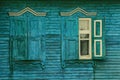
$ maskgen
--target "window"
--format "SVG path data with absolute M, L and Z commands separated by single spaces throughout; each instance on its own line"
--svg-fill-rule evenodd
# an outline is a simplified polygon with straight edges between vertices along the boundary
M 39 19 L 36 17 L 35 17 L 31 19 L 30 17 L 20 16 L 19 17 L 15 17 L 12 19 L 11 30 L 11 41 L 12 39 L 11 43 L 12 47 L 11 45 L 12 56 L 13 60 L 41 60 L 42 58 L 42 57 L 44 50 L 43 52 L 44 45 L 43 47 L 43 42 L 42 38 L 43 39 L 42 35 L 43 35 L 41 19 Z
M 104 36 L 103 23 L 102 19 L 98 19 L 86 18 L 79 18 L 79 59 L 100 59 L 104 58 L 105 54 L 105 41 Z
M 104 22 L 104 18 L 102 17 L 98 17 L 96 12 L 88 12 L 78 7 L 70 11 L 66 12 L 62 12 L 60 13 L 62 17 L 62 49 L 62 65 L 64 68 L 67 63 L 68 65 L 70 61 L 72 63 L 88 61 L 91 62 L 91 61 L 96 59 L 103 60 L 105 57 L 105 37 Z
M 28 13 L 29 14 L 24 14 L 20 16 L 13 17 L 9 18 L 11 19 L 10 34 L 10 66 L 12 70 L 16 64 L 17 67 L 17 64 L 21 64 L 21 63 L 23 64 L 27 62 L 28 64 L 32 64 L 35 63 L 40 64 L 42 68 L 44 68 L 45 56 L 45 40 L 44 27 L 46 27 L 42 25 L 44 25 L 44 18 L 42 17 L 31 15 Z
M 9 16 L 11 16 L 10 19 L 10 38 L 9 36 L 10 40 L 10 69 L 12 74 L 14 69 L 13 69 L 15 65 L 17 66 L 16 62 L 17 63 L 21 65 L 21 63 L 27 65 L 28 64 L 32 64 L 35 63 L 36 65 L 36 62 L 41 65 L 42 68 L 44 68 L 45 56 L 45 35 L 44 31 L 45 23 L 44 23 L 45 21 L 43 17 L 44 16 L 46 16 L 46 12 L 37 12 L 28 7 L 25 8 L 17 12 L 9 12 Z M 28 63 L 26 64 L 26 63 L 26 62 Z
M 91 60 L 100 59 L 104 59 L 105 57 L 105 39 L 104 32 L 105 34 L 104 27 L 104 20 L 100 18 L 96 19 L 92 18 L 76 18 L 71 17 L 69 18 L 65 18 L 65 22 L 63 22 L 62 33 L 63 34 L 62 37 L 62 58 L 63 64 L 69 61 L 73 61 L 73 62 L 77 60 L 78 61 Z
M 79 59 L 91 59 L 91 54 L 92 56 L 91 49 L 91 18 L 79 18 Z

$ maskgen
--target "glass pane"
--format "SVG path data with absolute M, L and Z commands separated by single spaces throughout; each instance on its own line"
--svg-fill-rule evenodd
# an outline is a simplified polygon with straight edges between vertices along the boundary
M 81 20 L 80 23 L 80 30 L 89 30 L 89 20 Z
M 80 38 L 82 39 L 85 38 L 89 38 L 89 34 L 80 34 Z
M 80 45 L 80 51 L 81 55 L 89 55 L 89 40 L 81 40 L 80 43 L 81 47 Z

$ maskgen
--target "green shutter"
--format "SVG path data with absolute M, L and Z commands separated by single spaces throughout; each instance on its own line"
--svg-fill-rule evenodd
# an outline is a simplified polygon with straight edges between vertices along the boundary
M 104 59 L 105 57 L 106 52 L 105 51 L 105 28 L 104 30 L 105 26 L 104 28 L 105 23 L 104 25 L 104 19 L 102 18 L 96 18 L 98 19 L 93 19 L 92 24 L 92 54 L 93 52 L 92 56 L 93 54 L 93 59 Z
M 64 32 L 64 36 L 65 44 L 64 46 L 65 50 L 64 48 L 65 52 L 65 60 L 71 60 L 78 59 L 78 54 L 79 56 L 78 51 L 78 20 L 74 19 L 70 19 L 65 21 L 64 30 L 65 28 Z
M 28 52 L 29 50 L 28 55 L 28 59 L 31 60 L 40 60 L 42 56 L 42 42 L 41 41 L 42 37 L 41 39 L 42 35 L 41 37 L 42 31 L 42 27 L 41 20 L 39 19 L 29 19 L 29 24 L 28 31 L 29 29 L 28 37 L 29 35 L 28 40 L 28 46 L 29 44 L 28 48 Z
M 37 18 L 39 17 L 30 17 L 32 16 L 27 17 L 23 16 L 18 16 L 20 17 L 12 17 L 10 33 L 11 37 L 11 50 L 12 58 L 15 60 L 40 60 L 44 59 L 43 55 L 44 51 L 43 51 L 44 49 L 43 48 L 45 47 L 44 40 L 44 35 L 43 37 L 44 33 L 43 35 L 44 31 L 42 29 L 42 22 L 43 24 L 41 17 Z
M 13 53 L 13 58 L 16 60 L 25 60 L 27 57 L 27 28 L 26 21 L 23 19 L 15 19 L 13 20 L 12 33 L 12 53 L 13 51 L 12 55 Z
M 14 62 L 17 61 L 26 60 L 31 62 L 32 61 L 38 61 L 40 64 L 42 68 L 44 68 L 45 56 L 45 33 L 44 29 L 45 31 L 45 26 L 44 21 L 46 20 L 42 17 L 38 17 L 38 16 L 36 17 L 28 13 L 26 14 L 25 14 L 21 16 L 12 17 L 9 19 L 11 19 L 10 36 L 10 66 L 12 71 L 14 67 Z M 43 25 L 44 23 L 44 26 Z

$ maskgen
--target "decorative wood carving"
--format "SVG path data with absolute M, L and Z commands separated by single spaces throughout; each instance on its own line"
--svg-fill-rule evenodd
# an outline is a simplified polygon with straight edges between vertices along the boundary
M 94 16 L 98 13 L 94 12 L 87 12 L 84 10 L 78 7 L 78 8 L 75 9 L 69 12 L 60 12 L 61 16 L 70 16 L 76 13 L 76 12 L 80 12 L 87 16 Z
M 28 7 L 26 7 L 26 8 L 18 12 L 9 12 L 9 16 L 19 16 L 25 13 L 25 12 L 29 12 L 36 16 L 46 16 L 46 12 L 37 12 Z

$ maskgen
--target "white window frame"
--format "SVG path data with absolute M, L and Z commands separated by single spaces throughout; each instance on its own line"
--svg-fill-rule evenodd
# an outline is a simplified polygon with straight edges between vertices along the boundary
M 92 44 L 92 41 L 91 34 L 92 36 L 91 32 L 92 34 L 91 27 L 91 18 L 79 18 L 79 35 L 78 33 L 79 37 L 79 59 L 92 59 L 92 46 L 91 48 Z M 80 52 L 80 41 L 81 39 L 82 40 L 81 38 L 80 40 L 80 33 L 81 34 L 89 34 L 89 40 L 88 38 L 89 42 L 89 55 L 81 55 Z M 85 20 L 89 21 L 89 30 L 87 30 L 81 31 L 80 28 L 80 22 L 81 20 Z M 84 38 L 83 41 L 84 40 L 85 40 Z

